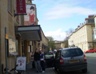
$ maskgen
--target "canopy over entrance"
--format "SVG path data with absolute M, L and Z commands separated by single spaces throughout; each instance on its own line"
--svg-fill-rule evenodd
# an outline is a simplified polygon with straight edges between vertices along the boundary
M 28 40 L 31 41 L 36 40 L 40 41 L 41 39 L 41 29 L 40 25 L 33 25 L 29 26 L 17 26 L 16 29 L 16 34 L 20 34 L 22 39 L 24 40 Z

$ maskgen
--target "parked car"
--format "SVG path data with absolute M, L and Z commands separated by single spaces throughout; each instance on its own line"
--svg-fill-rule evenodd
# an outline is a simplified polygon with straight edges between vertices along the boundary
M 90 49 L 86 51 L 84 52 L 86 53 L 96 53 L 96 49 Z
M 67 71 L 76 71 L 80 70 L 84 73 L 88 72 L 87 71 L 87 60 L 85 55 L 81 49 L 76 47 L 71 47 L 73 48 L 67 48 L 61 49 L 56 52 L 55 61 L 55 63 L 54 67 L 55 65 L 55 70 L 60 72 Z
M 46 53 L 45 54 L 45 62 L 46 68 L 49 68 L 54 67 L 54 60 L 55 56 L 53 52 L 48 52 Z

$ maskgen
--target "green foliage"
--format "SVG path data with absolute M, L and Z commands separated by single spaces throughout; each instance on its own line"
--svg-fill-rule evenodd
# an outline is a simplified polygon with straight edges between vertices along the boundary
M 48 44 L 49 50 L 51 47 L 52 50 L 55 49 L 55 43 L 53 38 L 51 37 L 47 37 L 48 39 Z

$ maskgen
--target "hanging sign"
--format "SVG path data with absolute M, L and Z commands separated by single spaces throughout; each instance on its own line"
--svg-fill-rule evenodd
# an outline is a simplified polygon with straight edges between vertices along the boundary
M 25 0 L 16 0 L 16 7 L 17 13 L 15 14 L 26 14 L 26 4 Z

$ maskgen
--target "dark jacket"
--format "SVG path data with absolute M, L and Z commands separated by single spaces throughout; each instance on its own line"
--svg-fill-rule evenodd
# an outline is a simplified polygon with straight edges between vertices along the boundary
M 34 54 L 34 61 L 39 61 L 40 59 L 40 53 L 36 52 Z

